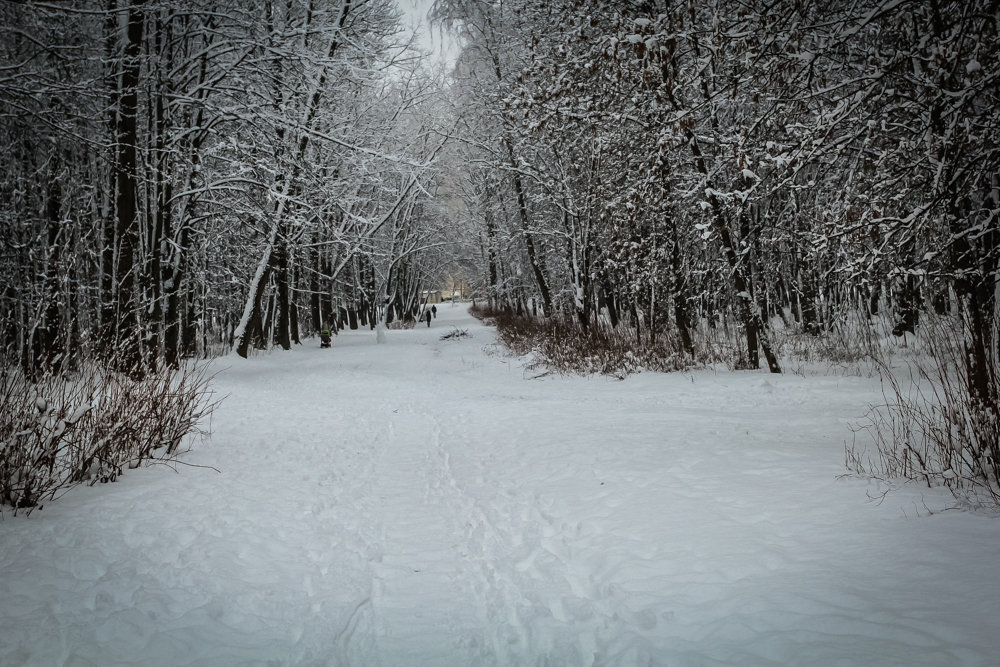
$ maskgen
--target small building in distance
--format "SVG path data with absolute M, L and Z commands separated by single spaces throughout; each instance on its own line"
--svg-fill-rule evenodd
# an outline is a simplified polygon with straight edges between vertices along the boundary
M 467 279 L 449 274 L 445 279 L 441 292 L 443 301 L 463 301 L 471 298 L 471 291 Z
M 422 302 L 429 304 L 438 304 L 453 301 L 463 301 L 471 298 L 471 291 L 467 279 L 453 276 L 449 274 L 444 278 L 441 289 L 435 290 L 424 290 L 421 295 Z

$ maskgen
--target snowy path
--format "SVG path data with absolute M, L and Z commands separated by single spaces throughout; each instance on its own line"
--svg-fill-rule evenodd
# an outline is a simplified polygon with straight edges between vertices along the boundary
M 308 345 L 251 360 L 220 359 L 217 388 L 229 397 L 214 417 L 214 436 L 186 456 L 187 463 L 217 467 L 135 470 L 114 485 L 81 489 L 29 517 L 0 521 L 0 665 L 456 665 L 1000 665 L 999 522 L 958 512 L 926 515 L 943 498 L 914 487 L 876 505 L 866 501 L 864 483 L 839 479 L 849 424 L 880 396 L 872 379 L 742 373 L 644 374 L 620 382 L 603 378 L 553 377 L 529 380 L 516 360 L 483 353 L 493 336 L 459 307 L 443 306 L 431 328 L 392 332 L 384 346 L 368 331 L 340 334 L 330 351 Z M 471 339 L 441 341 L 452 325 L 468 329 Z

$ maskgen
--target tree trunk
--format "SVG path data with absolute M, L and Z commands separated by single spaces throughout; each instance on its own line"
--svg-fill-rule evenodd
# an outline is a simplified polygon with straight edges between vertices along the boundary
M 822 332 L 816 307 L 818 294 L 815 278 L 811 270 L 800 268 L 798 272 L 798 280 L 797 293 L 799 305 L 800 319 L 802 330 L 811 335 L 818 335 Z
M 141 63 L 139 59 L 143 36 L 143 15 L 139 8 L 142 2 L 135 2 L 128 8 L 127 39 L 122 65 L 119 110 L 116 127 L 117 146 L 116 179 L 116 266 L 113 290 L 114 315 L 113 328 L 113 366 L 118 370 L 135 374 L 143 374 L 140 336 L 138 329 L 135 259 L 139 244 L 138 228 L 137 129 L 138 89 Z
M 283 239 L 279 239 L 273 258 L 275 265 L 276 299 L 276 306 L 277 311 L 275 336 L 273 340 L 285 350 L 291 350 L 291 339 L 290 335 L 291 323 L 290 311 L 289 274 L 288 249 L 286 243 Z
M 871 288 L 868 300 L 868 313 L 869 317 L 876 316 L 879 314 L 879 304 L 881 293 L 881 282 L 875 282 Z
M 1000 222 L 995 215 L 982 223 L 982 232 L 974 238 L 967 232 L 974 220 L 974 212 L 1000 208 L 1000 175 L 993 175 L 991 191 L 985 193 L 980 206 L 973 206 L 968 197 L 954 196 L 950 209 L 955 241 L 951 248 L 953 266 L 962 277 L 955 284 L 956 293 L 964 306 L 964 318 L 966 322 L 965 360 L 970 396 L 982 409 L 991 411 L 995 418 L 1000 418 L 1000 379 L 993 375 L 998 365 L 995 327 L 998 320 L 996 297 L 998 280 L 1000 276 Z M 994 447 L 1000 450 L 1000 442 Z M 1000 451 L 993 452 L 1000 457 Z
M 496 228 L 492 213 L 486 211 L 485 218 L 486 240 L 485 247 L 488 263 L 489 288 L 488 292 L 491 306 L 496 308 L 496 300 L 499 292 L 496 245 Z
M 604 301 L 608 314 L 609 321 L 612 329 L 616 329 L 620 321 L 619 308 L 615 294 L 611 287 L 610 281 L 605 278 L 602 284 L 602 289 L 604 296 Z
M 181 356 L 194 357 L 197 353 L 197 322 L 198 316 L 195 308 L 196 304 L 195 286 L 188 280 L 183 294 L 182 303 L 185 312 L 181 326 Z
M 189 205 L 186 210 L 176 245 L 173 249 L 173 260 L 167 264 L 165 281 L 164 347 L 165 362 L 172 367 L 178 367 L 182 347 L 182 333 L 185 308 L 182 301 L 187 292 L 186 287 L 186 257 L 190 240 L 190 226 L 187 221 L 190 217 Z
M 537 254 L 533 236 L 530 230 L 530 225 L 524 189 L 517 167 L 512 146 L 508 138 L 504 140 L 506 146 L 515 192 L 521 229 L 528 257 L 537 286 L 542 299 L 542 303 L 545 316 L 550 316 L 552 312 L 552 306 L 551 297 L 546 277 Z
M 188 279 L 187 269 L 190 264 L 192 222 L 196 217 L 198 202 L 194 196 L 189 196 L 181 210 L 179 230 L 173 230 L 173 221 L 170 205 L 173 193 L 171 179 L 166 179 L 164 195 L 164 209 L 166 217 L 164 228 L 164 239 L 172 245 L 168 260 L 165 264 L 163 277 L 165 309 L 164 320 L 164 353 L 166 364 L 176 368 L 183 351 L 191 348 L 184 341 L 191 338 L 183 322 L 192 318 L 186 317 L 186 301 L 189 294 L 186 284 Z M 204 118 L 204 107 L 200 105 L 194 118 L 185 120 L 187 132 L 179 143 L 182 150 L 190 155 L 191 165 L 186 175 L 184 189 L 188 191 L 192 190 L 198 177 L 201 163 L 200 148 L 209 134 L 206 130 L 196 134 L 189 131 L 203 126 Z M 208 55 L 203 51 L 199 60 L 198 79 L 199 101 L 207 94 L 204 84 L 208 75 Z M 172 33 L 168 30 L 168 53 Z M 172 95 L 172 89 L 168 88 L 165 94 Z M 168 77 L 166 84 L 169 88 L 172 84 Z
M 117 269 L 115 259 L 115 249 L 117 244 L 115 223 L 118 176 L 118 151 L 109 151 L 107 158 L 110 164 L 106 209 L 102 211 L 101 273 L 99 321 L 99 349 L 102 357 L 109 360 L 115 350 L 115 301 Z M 118 79 L 119 43 L 117 0 L 107 0 L 107 15 L 104 26 L 106 38 L 105 56 L 106 60 L 105 87 L 109 92 L 107 127 L 112 143 L 117 146 L 119 139 L 118 131 L 119 125 L 121 91 Z
M 48 224 L 48 241 L 47 264 L 45 271 L 44 291 L 45 307 L 42 326 L 39 332 L 37 353 L 35 357 L 35 367 L 44 365 L 51 369 L 55 367 L 64 350 L 61 334 L 61 325 L 65 320 L 60 304 L 62 300 L 63 291 L 60 285 L 63 240 L 61 232 L 63 228 L 61 219 L 62 189 L 56 167 L 59 163 L 58 158 L 53 156 L 53 168 L 50 172 L 46 202 L 46 216 Z
M 895 336 L 902 336 L 905 332 L 914 333 L 919 322 L 920 299 L 916 279 L 913 275 L 909 275 L 904 278 L 901 286 L 897 294 L 897 300 L 898 318 L 892 332 Z
M 234 347 L 239 356 L 246 359 L 251 345 L 257 346 L 263 339 L 263 332 L 261 328 L 261 315 L 260 311 L 262 294 L 267 281 L 270 276 L 271 258 L 278 234 L 278 224 L 274 223 L 271 230 L 270 237 L 258 264 L 257 270 L 251 283 L 249 293 L 240 322 L 234 333 L 235 343 Z
M 679 241 L 676 236 L 675 228 L 671 251 L 671 260 L 674 308 L 674 318 L 684 351 L 690 356 L 694 356 L 694 348 L 690 330 L 691 326 L 687 303 L 687 278 L 683 271 Z
M 313 269 L 310 274 L 309 284 L 310 294 L 310 320 L 313 332 L 321 330 L 324 321 L 329 321 L 331 318 L 330 309 L 322 309 L 319 276 L 323 273 L 322 268 L 319 249 L 314 247 L 309 252 L 310 259 L 309 263 Z

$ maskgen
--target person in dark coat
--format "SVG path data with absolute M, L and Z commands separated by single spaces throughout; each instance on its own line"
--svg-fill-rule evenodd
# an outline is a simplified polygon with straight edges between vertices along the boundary
M 436 305 L 432 305 L 431 312 L 434 318 L 436 318 L 437 308 L 436 310 Z
M 425 321 L 426 319 L 427 325 L 429 328 L 430 326 L 432 317 L 432 313 L 430 310 L 426 310 L 424 316 Z

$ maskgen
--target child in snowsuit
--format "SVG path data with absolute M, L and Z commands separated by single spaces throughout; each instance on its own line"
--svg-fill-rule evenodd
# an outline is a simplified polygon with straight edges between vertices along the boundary
M 323 327 L 320 332 L 321 344 L 321 348 L 327 348 L 331 347 L 331 331 L 329 323 L 324 322 Z

